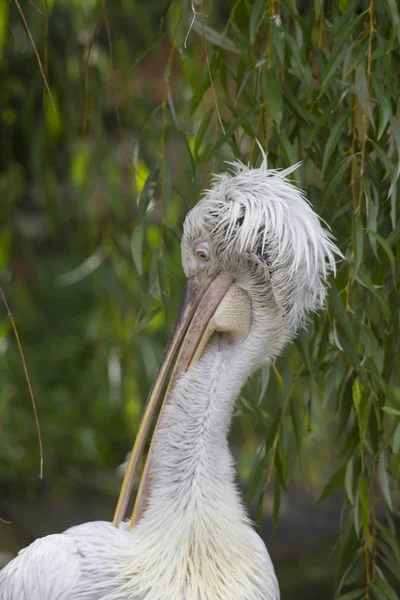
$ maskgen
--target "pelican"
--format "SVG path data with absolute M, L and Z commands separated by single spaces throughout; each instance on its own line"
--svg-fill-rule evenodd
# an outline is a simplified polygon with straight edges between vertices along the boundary
M 89 522 L 34 541 L 0 572 L 0 600 L 280 600 L 279 587 L 268 551 L 252 526 L 238 492 L 234 465 L 227 441 L 235 400 L 248 377 L 261 366 L 275 358 L 306 322 L 309 312 L 322 308 L 327 291 L 327 277 L 335 268 L 335 255 L 338 251 L 329 232 L 324 228 L 303 194 L 287 179 L 298 165 L 281 171 L 268 169 L 265 155 L 260 168 L 252 168 L 239 162 L 232 163 L 229 172 L 215 176 L 212 185 L 186 217 L 182 242 L 182 261 L 187 283 L 181 306 L 148 400 L 125 477 L 113 523 Z M 123 521 L 142 450 L 157 409 L 159 414 L 139 488 L 131 522 Z

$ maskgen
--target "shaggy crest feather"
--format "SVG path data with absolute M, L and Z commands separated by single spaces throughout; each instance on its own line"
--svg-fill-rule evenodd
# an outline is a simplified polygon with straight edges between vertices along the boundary
M 225 256 L 227 262 L 234 261 L 235 256 L 242 254 L 262 262 L 268 274 L 278 304 L 284 309 L 287 324 L 293 333 L 303 321 L 307 314 L 322 307 L 327 291 L 326 281 L 330 272 L 335 272 L 335 254 L 341 256 L 329 231 L 322 227 L 320 219 L 312 209 L 304 194 L 288 180 L 288 176 L 297 169 L 300 163 L 283 170 L 268 169 L 265 153 L 260 168 L 251 168 L 238 161 L 230 163 L 233 172 L 214 175 L 211 189 L 205 191 L 203 197 L 187 216 L 184 229 L 192 231 L 190 238 L 205 235 L 199 228 L 200 223 L 220 254 Z

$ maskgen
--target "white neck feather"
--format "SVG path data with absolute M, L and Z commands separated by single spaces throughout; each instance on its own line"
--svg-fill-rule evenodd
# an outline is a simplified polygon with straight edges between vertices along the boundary
M 243 364 L 235 365 L 234 354 L 227 349 L 219 351 L 217 337 L 197 365 L 177 383 L 164 409 L 154 442 L 151 471 L 151 486 L 149 510 L 162 510 L 164 517 L 167 510 L 175 514 L 179 511 L 183 511 L 195 518 L 199 510 L 210 509 L 226 509 L 221 505 L 236 506 L 242 512 L 234 483 L 235 473 L 227 439 L 235 398 L 248 376 Z
M 129 580 L 129 586 L 141 593 L 146 600 L 228 600 L 271 600 L 275 598 L 273 570 L 267 571 L 265 557 L 260 550 L 260 543 L 250 525 L 235 485 L 235 472 L 232 458 L 228 448 L 227 437 L 235 398 L 249 374 L 250 366 L 230 348 L 220 349 L 218 337 L 211 341 L 199 363 L 177 382 L 163 411 L 154 442 L 151 463 L 151 478 L 149 498 L 144 514 L 134 530 L 135 543 L 129 550 L 129 562 L 124 574 Z

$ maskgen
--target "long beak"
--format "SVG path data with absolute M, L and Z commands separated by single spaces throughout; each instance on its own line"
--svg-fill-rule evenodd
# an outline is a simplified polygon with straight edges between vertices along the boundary
M 165 400 L 168 396 L 168 392 L 177 379 L 188 369 L 194 356 L 198 354 L 199 343 L 203 349 L 206 342 L 205 335 L 207 325 L 220 302 L 233 282 L 233 277 L 226 273 L 221 273 L 212 280 L 205 275 L 198 278 L 193 278 L 188 281 L 180 308 L 152 387 L 150 391 L 123 482 L 112 525 L 118 527 L 124 517 L 132 490 L 137 471 L 138 463 L 148 436 L 151 424 L 160 401 L 165 383 L 186 331 L 186 335 L 171 375 L 169 387 L 165 396 Z M 137 520 L 138 510 L 143 504 L 148 472 L 148 462 L 146 465 L 136 501 L 132 522 Z

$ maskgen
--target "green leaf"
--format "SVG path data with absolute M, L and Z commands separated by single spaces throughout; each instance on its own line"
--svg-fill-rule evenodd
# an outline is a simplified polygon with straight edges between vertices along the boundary
M 365 195 L 366 202 L 367 224 L 368 235 L 370 244 L 375 256 L 379 260 L 377 248 L 376 240 L 371 233 L 376 233 L 377 229 L 377 221 L 379 213 L 379 204 L 376 200 L 376 190 L 371 188 L 371 184 L 369 180 L 363 177 L 363 183 Z M 374 193 L 375 198 L 371 198 Z
M 377 528 L 379 533 L 378 540 L 381 538 L 387 545 L 399 569 L 400 569 L 400 548 L 395 527 L 392 528 L 387 525 L 383 523 L 378 521 L 377 524 Z
M 387 319 L 391 319 L 391 313 L 389 305 L 387 300 L 381 291 L 373 284 L 366 271 L 365 267 L 361 267 L 355 277 L 356 280 L 364 287 L 371 292 L 372 296 L 376 299 L 382 311 Z
M 387 406 L 383 406 L 382 409 L 384 411 L 391 415 L 400 416 L 400 410 L 393 408 L 395 407 Z
M 353 404 L 357 410 L 360 406 L 362 397 L 362 393 L 361 386 L 359 378 L 355 378 L 353 384 L 352 388 Z
M 257 404 L 258 405 L 263 401 L 265 394 L 267 390 L 270 378 L 270 373 L 271 369 L 270 364 L 266 364 L 268 365 L 263 366 L 261 370 L 261 387 L 259 397 Z
M 339 141 L 341 134 L 345 133 L 344 126 L 350 116 L 346 113 L 342 114 L 333 127 L 327 140 L 324 153 L 322 167 L 322 171 L 324 174 L 329 163 L 331 157 Z
M 201 87 L 202 79 L 199 77 L 197 72 L 189 55 L 183 49 L 179 49 L 179 54 L 180 58 L 183 68 L 186 79 L 189 84 L 192 94 L 194 103 L 197 104 L 200 102 L 202 95 L 202 91 Z M 209 85 L 209 81 L 207 81 L 207 89 Z
M 0 52 L 2 51 L 7 37 L 8 27 L 9 4 L 8 0 L 0 0 Z
M 355 473 L 355 456 L 354 452 L 346 465 L 345 478 L 344 480 L 346 492 L 350 502 L 354 505 L 355 497 L 355 478 L 356 480 Z
M 321 503 L 329 496 L 335 491 L 343 487 L 344 479 L 345 475 L 346 465 L 342 465 L 329 479 L 316 503 L 317 505 Z
M 398 224 L 393 231 L 391 231 L 387 238 L 387 241 L 390 247 L 394 246 L 400 238 L 400 224 Z
M 278 478 L 276 478 L 274 486 L 273 512 L 273 524 L 275 529 L 277 527 L 279 514 L 281 501 L 281 489 L 280 491 L 281 486 L 279 482 Z
M 364 443 L 369 426 L 369 421 L 371 413 L 372 405 L 372 401 L 370 395 L 364 393 L 359 412 L 360 438 L 360 442 Z
M 265 494 L 263 489 L 262 489 L 257 499 L 256 506 L 255 515 L 256 513 L 256 520 L 255 518 L 256 524 L 257 532 L 259 532 L 261 528 L 261 526 L 263 519 L 263 510 L 264 496 Z
M 291 64 L 293 71 L 302 85 L 304 85 L 308 92 L 312 93 L 312 74 L 311 67 L 305 60 L 302 53 L 295 40 L 290 36 L 286 34 L 285 39 L 286 43 L 288 44 L 291 50 Z
M 268 461 L 268 456 L 265 455 L 261 457 L 260 454 L 264 449 L 263 446 L 260 450 L 255 462 L 254 461 L 249 479 L 248 486 L 246 494 L 246 501 L 251 502 L 255 496 L 259 488 L 264 475 L 266 466 Z
M 394 169 L 390 184 L 389 192 L 388 193 L 388 197 L 391 203 L 391 218 L 392 226 L 394 229 L 396 225 L 397 213 L 397 202 L 398 198 L 397 189 L 397 182 L 400 176 L 400 160 Z M 400 147 L 398 150 L 398 154 L 400 157 Z M 391 119 L 391 123 L 393 123 L 393 119 Z
M 400 423 L 399 423 L 396 428 L 394 434 L 392 444 L 392 450 L 394 454 L 396 454 L 400 452 Z
M 400 44 L 400 18 L 397 4 L 395 0 L 385 0 L 386 5 L 392 22 L 392 28 L 393 32 L 396 32 L 398 40 Z
M 76 284 L 94 273 L 103 263 L 109 255 L 112 249 L 112 243 L 99 245 L 99 246 L 93 254 L 87 258 L 77 267 L 69 271 L 58 276 L 56 280 L 59 286 L 65 287 Z
M 202 144 L 205 133 L 209 126 L 212 116 L 215 112 L 215 108 L 211 108 L 206 113 L 202 121 L 201 122 L 196 135 L 194 145 L 194 153 L 196 157 L 198 155 Z
M 376 583 L 372 585 L 372 589 L 378 594 L 378 598 L 382 598 L 386 600 L 398 600 L 398 595 L 392 587 L 388 582 L 382 579 L 376 579 Z M 379 592 L 382 592 L 383 596 L 379 595 Z
M 4 270 L 8 267 L 10 259 L 11 253 L 11 244 L 12 238 L 10 229 L 0 233 L 0 270 Z
M 205 25 L 204 28 L 204 34 L 207 41 L 213 45 L 221 48 L 235 54 L 240 54 L 240 50 L 236 44 L 226 36 L 219 33 L 210 27 Z M 193 26 L 193 30 L 199 35 L 203 38 L 203 28 L 201 18 L 195 20 Z
M 260 26 L 267 9 L 267 3 L 263 0 L 256 0 L 253 5 L 252 8 L 250 20 L 250 40 L 252 44 L 254 43 L 256 38 L 257 32 Z
M 263 92 L 268 104 L 268 109 L 273 120 L 276 124 L 278 132 L 279 131 L 282 119 L 283 111 L 283 102 L 281 82 L 278 76 L 271 70 L 265 70 L 263 74 Z
M 383 543 L 378 538 L 377 543 L 377 547 L 380 560 L 397 580 L 400 581 L 400 576 L 399 563 L 397 563 L 389 548 Z
M 257 113 L 264 105 L 257 105 L 248 112 L 241 112 L 240 116 L 231 123 L 226 131 L 226 135 L 219 135 L 216 143 L 212 145 L 208 151 L 204 153 L 204 156 L 202 156 L 202 162 L 206 163 L 212 156 L 215 156 L 218 151 L 225 143 L 229 142 L 230 137 L 235 134 L 238 128 L 247 120 L 251 119 L 253 115 Z
M 196 165 L 191 149 L 190 144 L 185 133 L 182 129 L 177 128 L 173 126 L 169 126 L 174 132 L 180 136 L 183 141 L 187 151 L 188 156 L 189 156 L 191 167 L 191 172 L 192 180 L 194 180 L 196 175 Z
M 299 99 L 293 92 L 291 88 L 288 84 L 286 80 L 283 85 L 283 96 L 285 99 L 285 104 L 289 106 L 293 111 L 307 123 L 316 123 L 316 118 L 314 114 Z
M 324 4 L 324 0 L 314 0 L 314 10 L 315 20 L 317 21 L 320 17 L 321 11 Z
M 289 9 L 292 14 L 294 15 L 298 15 L 298 11 L 296 3 L 296 0 L 284 0 L 284 2 Z
M 322 82 L 318 99 L 325 93 L 333 77 L 338 74 L 340 65 L 348 54 L 348 47 L 344 46 L 340 53 L 336 55 L 331 54 L 331 56 L 327 64 L 325 71 L 325 76 Z
M 167 297 L 167 287 L 166 274 L 165 263 L 163 257 L 159 255 L 157 263 L 157 280 L 160 297 L 165 310 L 167 313 L 167 307 L 166 303 Z
M 350 165 L 351 157 L 345 157 L 337 163 L 329 170 L 329 174 L 326 180 L 322 197 L 320 204 L 318 208 L 320 213 L 322 213 L 336 188 L 340 184 L 338 183 L 343 183 L 344 176 Z
M 130 74 L 134 70 L 138 63 L 150 53 L 154 48 L 167 34 L 166 32 L 158 32 L 154 37 L 150 39 L 148 43 L 144 46 L 142 50 L 135 55 L 134 61 L 129 70 Z
M 280 407 L 275 415 L 274 419 L 269 429 L 268 434 L 265 441 L 265 452 L 268 452 L 272 447 L 275 441 L 275 439 L 278 434 L 279 429 L 281 422 L 282 412 L 282 408 Z
M 296 447 L 297 456 L 301 456 L 301 441 L 302 433 L 300 417 L 298 414 L 297 405 L 295 401 L 290 401 L 290 416 Z
M 139 198 L 139 220 L 142 221 L 146 213 L 148 207 L 150 203 L 156 199 L 156 191 L 160 169 L 157 165 L 150 172 L 145 182 Z
M 140 222 L 136 227 L 132 234 L 131 239 L 131 250 L 133 259 L 137 270 L 140 276 L 143 274 L 142 262 L 143 250 L 143 242 L 144 236 L 143 223 Z
M 378 144 L 372 139 L 369 140 L 375 151 L 384 168 L 386 172 L 386 176 L 391 177 L 394 171 L 393 166 L 387 154 L 380 144 Z
M 325 71 L 325 75 L 321 87 L 319 97 L 323 95 L 327 89 L 330 82 L 333 77 L 337 72 L 339 66 L 347 55 L 348 49 L 346 45 L 352 34 L 358 27 L 367 14 L 367 10 L 354 19 L 352 11 L 347 11 L 341 18 L 341 21 L 346 25 L 335 38 L 335 40 Z M 332 35 L 336 35 L 333 32 Z
M 280 150 L 285 158 L 285 164 L 292 164 L 296 163 L 298 159 L 297 150 L 294 146 L 290 141 L 285 132 L 281 129 L 281 130 L 276 132 L 276 135 L 278 142 Z
M 357 537 L 360 539 L 361 535 L 362 526 L 361 515 L 361 509 L 360 496 L 358 491 L 355 499 L 354 514 L 354 526 Z
M 335 600 L 361 600 L 364 598 L 365 594 L 365 589 L 361 588 L 358 588 L 358 589 L 348 592 L 337 597 L 335 597 Z
M 357 274 L 363 258 L 363 242 L 364 236 L 363 227 L 360 217 L 355 216 L 352 221 L 352 234 L 353 256 L 353 276 L 356 276 Z
M 369 525 L 370 519 L 370 514 L 368 492 L 367 485 L 365 477 L 362 473 L 359 479 L 359 494 L 361 513 L 361 517 L 364 533 L 369 542 L 371 538 Z
M 371 105 L 368 101 L 369 95 L 367 77 L 366 68 L 363 63 L 365 62 L 363 61 L 357 65 L 356 72 L 354 88 L 357 98 L 360 104 L 366 111 L 368 119 L 375 129 L 375 126 L 371 109 Z
M 70 176 L 73 183 L 79 188 L 84 188 L 87 183 L 87 181 L 91 156 L 89 145 L 82 143 L 80 147 L 75 150 L 71 164 L 71 172 Z
M 386 455 L 385 451 L 382 451 L 379 458 L 379 464 L 378 473 L 380 485 L 385 499 L 391 511 L 393 510 L 392 502 L 386 465 Z
M 142 318 L 138 318 L 134 328 L 130 335 L 130 339 L 134 338 L 137 334 L 146 328 L 160 312 L 160 307 L 157 307 L 157 308 L 144 315 Z
M 391 106 L 387 95 L 382 85 L 382 82 L 377 79 L 372 73 L 371 77 L 373 84 L 373 89 L 378 103 L 379 111 L 379 127 L 377 137 L 378 142 L 389 123 L 389 121 L 391 114 Z
M 391 267 L 392 272 L 392 276 L 394 285 L 396 285 L 396 276 L 395 261 L 395 257 L 393 252 L 386 239 L 381 236 L 375 232 L 369 231 L 368 233 L 377 240 L 387 255 L 389 259 Z

